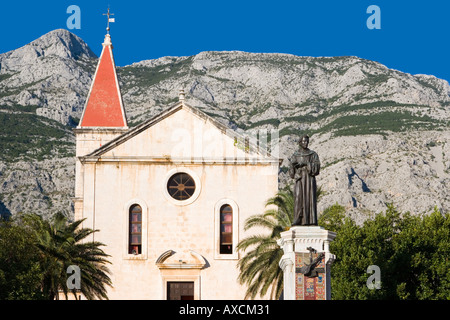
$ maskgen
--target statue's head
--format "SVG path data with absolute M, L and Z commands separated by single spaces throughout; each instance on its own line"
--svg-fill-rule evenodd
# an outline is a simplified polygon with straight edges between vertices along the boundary
M 309 144 L 309 137 L 308 135 L 304 135 L 300 138 L 299 143 L 299 144 L 303 149 L 307 149 Z

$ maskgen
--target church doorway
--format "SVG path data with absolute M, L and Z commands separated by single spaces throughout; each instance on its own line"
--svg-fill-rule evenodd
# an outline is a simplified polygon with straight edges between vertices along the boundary
M 194 282 L 167 282 L 167 300 L 194 300 Z

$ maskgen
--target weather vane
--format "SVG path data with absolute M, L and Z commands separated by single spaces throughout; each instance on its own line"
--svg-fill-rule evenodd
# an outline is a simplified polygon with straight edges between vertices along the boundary
M 110 14 L 110 9 L 108 6 L 108 12 L 105 14 L 102 15 L 106 15 L 108 17 L 107 28 L 106 28 L 108 35 L 110 30 L 109 23 L 111 22 L 115 22 L 115 18 L 111 18 L 109 17 L 115 14 L 111 13 Z

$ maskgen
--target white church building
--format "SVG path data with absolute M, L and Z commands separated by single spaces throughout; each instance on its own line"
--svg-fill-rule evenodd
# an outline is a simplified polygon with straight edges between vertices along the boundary
M 265 202 L 278 191 L 278 175 L 280 160 L 253 144 L 245 143 L 243 137 L 198 109 L 186 103 L 184 91 L 173 93 L 180 96 L 178 102 L 165 108 L 163 112 L 129 129 L 116 72 L 110 35 L 107 34 L 94 78 L 79 125 L 74 131 L 76 136 L 75 219 L 85 219 L 83 226 L 97 230 L 90 239 L 104 243 L 104 250 L 109 256 L 112 285 L 108 290 L 108 299 L 150 299 L 159 300 L 202 299 L 206 300 L 225 299 L 244 299 L 246 288 L 238 283 L 239 270 L 237 264 L 243 253 L 237 251 L 236 247 L 239 241 L 251 234 L 243 229 L 245 220 L 252 215 L 265 212 Z

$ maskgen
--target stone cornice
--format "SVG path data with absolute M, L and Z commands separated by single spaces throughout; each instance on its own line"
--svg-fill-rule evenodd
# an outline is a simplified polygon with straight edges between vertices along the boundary
M 103 156 L 82 156 L 78 157 L 81 163 L 119 163 L 117 162 L 126 163 L 142 163 L 165 164 L 206 164 L 213 165 L 211 164 L 230 165 L 279 165 L 282 160 L 271 158 L 256 158 L 251 157 L 239 158 L 214 158 L 192 157 L 187 158 L 179 157 L 179 158 L 167 156 L 125 156 L 117 157 L 109 156 L 111 157 Z

